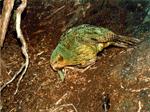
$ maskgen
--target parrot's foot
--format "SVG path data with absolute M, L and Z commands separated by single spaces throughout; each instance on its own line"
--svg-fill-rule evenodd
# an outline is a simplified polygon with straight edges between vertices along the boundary
M 92 66 L 96 63 L 92 63 L 94 64 L 91 64 L 85 68 L 83 70 L 82 68 L 80 72 L 83 73 L 87 70 L 90 69 L 91 70 L 92 69 L 96 69 L 95 65 L 93 68 Z
M 96 67 L 91 67 L 96 63 L 93 63 L 84 68 L 71 67 L 64 67 L 68 69 L 69 69 L 83 73 L 87 70 L 90 69 L 96 69 Z

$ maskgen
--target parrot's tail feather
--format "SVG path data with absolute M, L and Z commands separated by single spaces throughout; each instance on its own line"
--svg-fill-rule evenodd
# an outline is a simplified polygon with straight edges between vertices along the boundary
M 116 42 L 112 43 L 112 45 L 125 48 L 128 48 L 130 46 L 126 43 L 120 42 Z
M 123 42 L 128 44 L 131 45 L 135 45 L 140 42 L 142 41 L 136 38 L 125 36 L 118 35 L 117 41 Z

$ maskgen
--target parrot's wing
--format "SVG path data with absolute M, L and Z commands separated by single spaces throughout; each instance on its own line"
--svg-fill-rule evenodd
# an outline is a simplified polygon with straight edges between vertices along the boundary
M 115 34 L 115 33 L 108 29 L 103 27 L 96 27 L 91 25 L 89 26 L 90 25 L 85 25 L 83 30 L 78 30 L 77 33 L 80 33 L 85 35 L 81 36 L 84 41 L 87 41 L 93 43 L 100 43 L 115 42 L 122 42 L 132 45 L 140 42 L 140 40 L 132 37 L 124 36 Z
M 129 45 L 134 45 L 140 42 L 140 40 L 136 38 L 132 37 L 125 36 L 119 35 L 116 34 L 111 31 L 109 31 L 106 33 L 101 34 L 101 35 L 97 33 L 85 35 L 87 34 L 84 35 L 88 37 L 86 39 L 85 37 L 85 42 L 94 43 L 92 44 L 105 43 L 111 42 L 116 43 L 114 42 L 119 43 L 125 43 Z
M 83 42 L 95 43 L 93 44 L 100 43 L 104 43 L 111 42 L 117 40 L 116 35 L 115 33 L 114 35 L 114 33 L 110 31 L 110 32 L 105 33 L 101 34 L 100 34 L 96 32 L 92 34 L 85 34 L 84 37 L 86 38 L 82 39 L 85 41 Z

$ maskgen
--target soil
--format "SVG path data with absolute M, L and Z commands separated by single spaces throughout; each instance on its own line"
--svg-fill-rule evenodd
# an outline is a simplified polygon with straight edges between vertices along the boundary
M 3 105 L 2 112 L 108 112 L 103 108 L 106 103 L 107 109 L 111 112 L 115 111 L 119 112 L 123 112 L 119 103 L 128 97 L 132 100 L 135 95 L 124 91 L 123 87 L 119 85 L 126 83 L 124 86 L 126 87 L 130 85 L 129 82 L 124 82 L 119 76 L 120 71 L 122 66 L 127 66 L 126 60 L 131 56 L 134 49 L 132 48 L 128 49 L 118 48 L 112 46 L 106 49 L 102 52 L 98 54 L 98 59 L 96 63 L 89 69 L 83 73 L 78 72 L 73 70 L 69 70 L 66 77 L 64 82 L 62 82 L 56 72 L 53 71 L 50 65 L 50 56 L 59 41 L 60 37 L 63 32 L 65 27 L 71 18 L 71 15 L 67 16 L 67 15 L 75 10 L 72 3 L 60 3 L 54 2 L 47 4 L 43 4 L 39 2 L 35 2 L 33 3 L 29 1 L 28 6 L 24 15 L 22 19 L 22 29 L 28 46 L 28 50 L 30 61 L 29 67 L 26 73 L 19 86 L 19 90 L 15 96 L 14 94 L 19 77 L 16 78 L 14 82 L 7 86 L 2 92 L 2 101 Z M 118 34 L 127 35 L 131 35 L 126 32 L 126 16 L 127 12 L 126 10 L 116 6 L 111 7 L 107 6 L 102 8 L 101 10 L 92 11 L 88 11 L 87 14 L 74 25 L 73 26 L 80 24 L 86 23 L 98 26 L 106 27 L 112 30 Z M 2 55 L 2 69 L 3 83 L 9 80 L 21 66 L 24 61 L 21 51 L 20 47 L 21 47 L 19 40 L 17 40 L 15 32 L 13 29 L 13 22 L 11 22 L 5 41 L 4 46 L 1 51 Z M 54 13 L 57 9 L 64 6 L 61 10 L 56 13 Z M 136 112 L 138 108 L 132 108 L 132 112 Z M 137 88 L 136 83 L 132 83 L 135 88 Z M 124 74 L 123 78 L 127 77 Z M 136 105 L 133 103 L 133 107 Z M 94 8 L 94 4 L 92 7 Z

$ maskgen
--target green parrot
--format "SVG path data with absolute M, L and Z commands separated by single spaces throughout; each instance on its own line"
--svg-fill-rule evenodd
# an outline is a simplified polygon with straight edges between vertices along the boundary
M 60 38 L 60 40 L 58 44 L 54 50 L 51 55 L 50 62 L 52 69 L 58 72 L 62 80 L 64 80 L 63 70 L 65 67 L 74 66 L 81 67 L 83 68 L 88 66 L 95 62 L 97 59 L 97 54 L 105 48 L 111 45 L 119 47 L 123 47 L 126 48 L 131 45 L 133 45 L 139 42 L 140 42 L 140 40 L 135 38 L 124 36 L 118 35 L 114 33 L 110 30 L 106 28 L 93 26 L 92 25 L 85 24 L 74 27 L 65 32 Z

